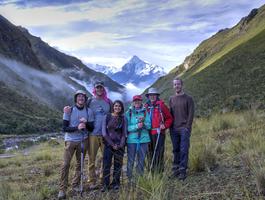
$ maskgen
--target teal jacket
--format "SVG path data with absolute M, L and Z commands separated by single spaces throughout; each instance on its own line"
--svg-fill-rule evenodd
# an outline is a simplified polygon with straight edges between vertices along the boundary
M 149 130 L 151 129 L 151 122 L 149 113 L 148 113 L 144 107 L 140 108 L 142 109 L 136 110 L 132 105 L 127 111 L 125 115 L 126 116 L 128 132 L 127 143 L 146 143 L 150 142 Z M 141 117 L 144 122 L 144 126 L 142 129 L 138 129 L 138 127 L 137 125 L 141 119 Z M 140 138 L 139 136 L 140 133 Z

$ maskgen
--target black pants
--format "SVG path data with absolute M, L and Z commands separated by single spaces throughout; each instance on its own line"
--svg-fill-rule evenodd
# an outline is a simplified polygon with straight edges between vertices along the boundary
M 103 163 L 103 182 L 105 186 L 109 186 L 110 184 L 110 170 L 112 162 L 112 158 L 114 157 L 114 165 L 113 178 L 112 185 L 120 185 L 120 179 L 123 161 L 124 152 L 124 148 L 118 149 L 119 150 L 114 150 L 111 146 L 107 145 L 104 146 Z
M 164 133 L 160 133 L 159 140 L 158 142 L 156 152 L 155 150 L 155 146 L 157 141 L 158 135 L 159 134 L 150 134 L 151 141 L 149 145 L 149 167 L 151 167 L 151 164 L 154 153 L 155 155 L 152 169 L 150 170 L 154 171 L 163 172 L 164 168 L 164 158 L 165 140 L 165 135 Z

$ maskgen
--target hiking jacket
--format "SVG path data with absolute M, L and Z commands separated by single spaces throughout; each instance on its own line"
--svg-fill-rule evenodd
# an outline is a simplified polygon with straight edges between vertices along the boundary
M 145 107 L 148 112 L 150 116 L 152 126 L 151 129 L 150 133 L 153 134 L 157 134 L 157 128 L 159 128 L 161 123 L 165 125 L 165 129 L 160 131 L 162 132 L 160 133 L 165 133 L 165 130 L 170 127 L 173 121 L 173 118 L 168 108 L 162 100 L 158 100 L 152 104 L 151 103 L 150 99 L 145 105 Z
M 75 105 L 71 108 L 71 112 L 69 113 L 64 113 L 63 116 L 63 132 L 65 132 L 65 141 L 68 141 L 79 142 L 83 139 L 86 139 L 88 136 L 88 130 L 89 132 L 93 131 L 94 125 L 94 117 L 93 113 L 91 109 L 86 107 L 81 108 Z M 87 121 L 86 126 L 86 130 L 82 131 L 78 130 L 78 126 L 80 122 L 80 118 L 84 117 Z
M 145 107 L 143 107 L 138 110 L 135 109 L 134 106 L 131 106 L 125 114 L 127 122 L 127 126 L 128 134 L 127 143 L 146 143 L 150 142 L 149 131 L 151 129 L 151 125 L 150 116 Z M 140 121 L 141 119 L 144 123 L 144 125 L 142 129 L 138 129 L 138 124 Z
M 125 140 L 127 128 L 126 125 L 126 120 L 124 116 L 114 116 L 110 113 L 106 115 L 105 114 L 102 125 L 102 134 L 107 145 L 113 146 L 114 144 L 118 145 L 119 148 L 122 148 L 125 144 Z

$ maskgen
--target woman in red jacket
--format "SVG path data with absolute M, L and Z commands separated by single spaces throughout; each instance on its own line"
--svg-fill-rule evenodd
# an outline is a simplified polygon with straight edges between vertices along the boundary
M 145 96 L 149 99 L 148 100 L 145 105 L 146 108 L 150 115 L 152 127 L 150 134 L 151 142 L 149 148 L 149 152 L 150 170 L 154 171 L 163 172 L 164 168 L 164 157 L 165 135 L 165 130 L 171 126 L 173 119 L 168 108 L 163 101 L 159 99 L 159 92 L 154 88 L 149 88 L 148 92 Z

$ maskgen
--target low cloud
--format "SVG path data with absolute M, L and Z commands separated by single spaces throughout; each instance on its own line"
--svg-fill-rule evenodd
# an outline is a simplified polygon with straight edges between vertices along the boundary
M 60 75 L 56 74 L 50 74 L 40 71 L 16 61 L 5 58 L 0 55 L 0 63 L 1 73 L 0 80 L 4 82 L 11 87 L 16 90 L 23 95 L 27 94 L 30 96 L 38 97 L 41 102 L 47 103 L 54 106 L 53 101 L 56 99 L 52 99 L 50 95 L 61 95 L 61 97 L 71 98 L 75 91 L 75 86 L 72 85 L 66 82 Z
M 126 89 L 126 100 L 130 102 L 131 102 L 134 95 L 138 95 L 143 93 L 146 88 L 149 87 L 149 84 L 145 82 L 141 82 L 143 83 L 139 83 L 138 85 L 134 85 L 133 83 L 128 83 L 125 85 Z

